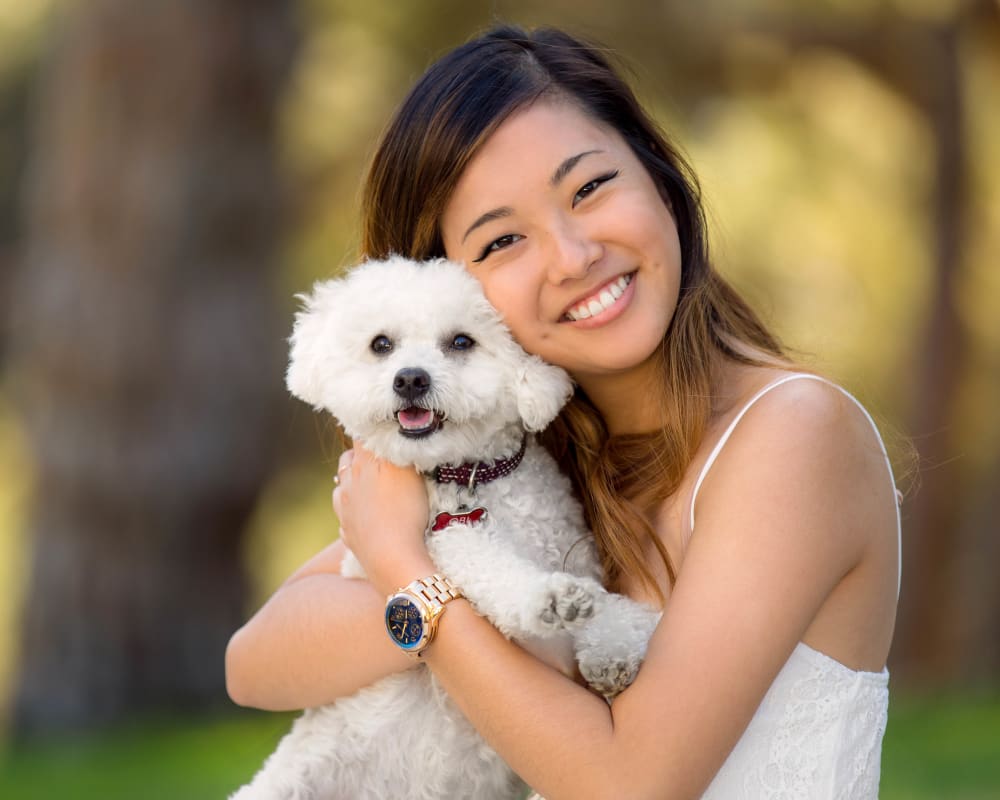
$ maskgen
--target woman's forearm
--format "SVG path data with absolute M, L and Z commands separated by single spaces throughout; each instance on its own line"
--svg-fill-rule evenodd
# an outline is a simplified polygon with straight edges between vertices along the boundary
M 642 780 L 643 767 L 631 768 L 629 754 L 637 749 L 628 745 L 626 732 L 616 730 L 612 710 L 603 699 L 541 664 L 517 646 L 503 642 L 499 633 L 462 601 L 452 603 L 442 620 L 437 640 L 429 647 L 425 659 L 449 694 L 486 740 L 505 756 L 512 767 L 547 799 L 628 797 L 637 799 L 649 796 L 650 782 Z M 658 792 L 657 797 L 683 797 L 684 793 Z M 670 758 L 669 751 L 658 757 Z
M 383 614 L 385 600 L 368 581 L 345 578 L 337 574 L 319 573 L 301 577 L 282 586 L 254 616 L 232 636 L 226 651 L 227 692 L 236 704 L 275 711 L 294 710 L 322 705 L 349 694 L 385 676 L 414 666 L 412 660 L 391 643 L 384 629 Z

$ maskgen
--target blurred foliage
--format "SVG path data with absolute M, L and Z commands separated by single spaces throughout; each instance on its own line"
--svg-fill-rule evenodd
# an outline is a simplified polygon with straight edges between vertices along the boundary
M 29 3 L 6 0 L 0 4 L 0 81 L 34 57 L 43 37 L 47 34 L 53 10 L 60 0 L 35 0 Z
M 16 629 L 27 570 L 28 547 L 23 532 L 23 522 L 30 478 L 28 450 L 8 408 L 0 401 L 0 507 L 0 584 L 3 588 L 3 598 L 0 604 L 0 715 L 4 715 L 17 657 L 16 642 Z
M 13 207 L 24 158 L 25 107 L 22 98 L 26 92 L 26 78 L 48 33 L 57 0 L 40 0 L 30 3 L 0 1 L 0 152 L 0 300 L 6 302 L 5 291 L 15 244 L 13 238 Z M 16 630 L 27 571 L 28 545 L 24 538 L 23 524 L 30 485 L 31 462 L 28 448 L 3 392 L 3 380 L 0 374 L 0 586 L 4 587 L 0 595 L 0 715 L 5 716 L 16 659 Z
M 258 510 L 250 524 L 245 545 L 248 566 L 257 589 L 257 606 L 261 603 L 296 569 L 337 537 L 336 520 L 331 509 L 332 482 L 330 477 L 336 470 L 336 459 L 331 459 L 326 470 L 317 471 L 315 466 L 290 468 L 274 481 L 261 498 Z
M 707 104 L 690 125 L 693 157 L 711 210 L 715 248 L 723 267 L 768 316 L 789 344 L 823 359 L 817 366 L 837 371 L 852 387 L 864 376 L 880 376 L 872 389 L 894 385 L 898 375 L 883 375 L 886 368 L 901 370 L 920 319 L 911 312 L 923 294 L 931 267 L 925 237 L 912 235 L 913 220 L 919 216 L 919 196 L 912 188 L 927 180 L 928 145 L 913 112 L 857 65 L 838 55 L 821 54 L 799 59 L 786 85 L 777 90 Z M 856 125 L 858 119 L 867 119 L 872 127 Z M 871 137 L 871 127 L 885 134 Z

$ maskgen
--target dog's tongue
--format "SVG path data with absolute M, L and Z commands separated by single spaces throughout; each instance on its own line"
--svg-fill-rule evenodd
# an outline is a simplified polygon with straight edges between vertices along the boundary
M 428 427 L 432 424 L 434 418 L 434 414 L 432 410 L 415 407 L 411 407 L 402 409 L 398 412 L 398 421 L 403 429 L 416 430 Z

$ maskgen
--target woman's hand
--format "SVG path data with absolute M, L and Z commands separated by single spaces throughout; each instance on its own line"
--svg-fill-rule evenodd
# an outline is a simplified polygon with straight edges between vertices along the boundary
M 355 443 L 355 448 L 341 455 L 338 471 L 338 484 L 333 493 L 333 505 L 340 521 L 341 537 L 363 566 L 370 582 L 383 594 L 388 594 L 414 580 L 433 573 L 435 569 L 424 544 L 424 537 L 429 511 L 424 481 L 414 469 L 399 467 L 377 458 L 360 443 Z

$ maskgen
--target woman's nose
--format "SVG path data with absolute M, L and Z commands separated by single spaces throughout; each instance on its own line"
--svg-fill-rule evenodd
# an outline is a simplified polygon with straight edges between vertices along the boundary
M 552 231 L 550 239 L 551 247 L 548 256 L 548 276 L 550 281 L 555 284 L 584 277 L 592 266 L 602 257 L 604 250 L 603 245 L 580 226 L 568 221 Z

